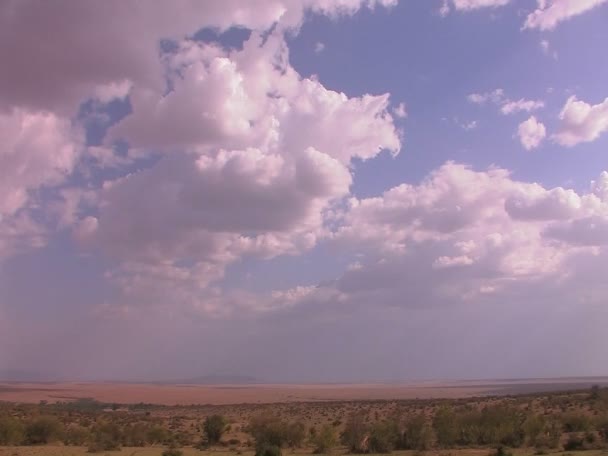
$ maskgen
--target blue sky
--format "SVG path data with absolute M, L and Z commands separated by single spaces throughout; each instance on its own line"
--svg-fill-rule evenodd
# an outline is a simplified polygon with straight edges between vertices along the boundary
M 603 276 L 608 258 L 608 73 L 604 45 L 608 40 L 608 3 L 603 0 L 452 0 L 444 1 L 350 0 L 263 0 L 254 8 L 236 2 L 176 3 L 142 7 L 111 1 L 103 12 L 97 4 L 41 7 L 24 0 L 0 6 L 0 53 L 10 70 L 0 79 L 0 237 L 0 371 L 27 371 L 45 378 L 106 379 L 165 379 L 217 373 L 246 374 L 273 381 L 376 381 L 430 378 L 517 377 L 606 374 L 606 322 L 608 290 Z

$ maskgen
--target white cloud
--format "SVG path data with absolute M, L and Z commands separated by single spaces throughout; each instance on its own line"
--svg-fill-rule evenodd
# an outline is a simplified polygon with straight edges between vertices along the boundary
M 568 147 L 572 147 L 580 143 L 593 141 L 600 137 L 604 132 L 608 131 L 608 98 L 599 104 L 593 105 L 577 99 L 575 95 L 568 99 L 559 116 L 561 122 L 557 133 L 552 138 L 560 145 Z
M 539 121 L 533 115 L 531 117 L 519 125 L 517 133 L 523 147 L 527 150 L 531 150 L 537 148 L 542 142 L 546 136 L 546 129 L 543 123 Z
M 537 100 L 531 100 L 521 99 L 516 101 L 506 101 L 501 107 L 501 112 L 506 115 L 507 115 L 519 112 L 529 112 L 540 109 L 544 107 L 544 102 Z
M 20 213 L 12 217 L 0 216 L 0 260 L 4 259 L 30 249 L 42 247 L 46 244 L 48 236 L 48 231 L 41 225 L 34 220 L 27 213 Z
M 82 146 L 82 134 L 78 129 L 72 128 L 70 121 L 51 113 L 40 113 L 17 109 L 7 113 L 0 113 L 0 136 L 2 140 L 0 147 L 0 215 L 9 216 L 28 204 L 29 192 L 41 186 L 50 186 L 59 184 L 71 173 L 78 159 Z
M 491 92 L 483 93 L 474 93 L 467 96 L 469 102 L 476 104 L 484 104 L 489 101 L 493 103 L 498 104 L 502 102 L 505 98 L 504 89 L 498 88 Z
M 550 30 L 555 28 L 559 23 L 570 19 L 593 9 L 601 5 L 606 3 L 607 0 L 537 0 L 538 5 L 537 9 L 528 15 L 523 28 L 528 29 Z
M 345 94 L 328 90 L 315 79 L 301 79 L 288 62 L 288 50 L 281 36 L 275 34 L 264 40 L 255 33 L 240 52 L 223 53 L 206 45 L 186 43 L 172 61 L 170 69 L 180 72 L 175 75 L 174 90 L 168 94 L 134 90 L 132 97 L 133 114 L 127 117 L 112 129 L 110 137 L 127 139 L 133 147 L 167 150 L 188 149 L 202 151 L 218 148 L 242 148 L 249 147 L 297 150 L 312 147 L 330 154 L 346 164 L 354 157 L 365 159 L 375 157 L 383 148 L 398 154 L 401 142 L 388 112 L 389 94 L 348 98 Z M 191 60 L 185 62 L 184 55 Z
M 551 56 L 553 59 L 557 59 L 558 55 L 557 51 L 552 50 L 551 47 L 549 40 L 544 39 L 540 41 L 540 47 L 542 51 L 545 55 Z
M 588 267 L 608 255 L 608 239 L 606 227 L 608 216 L 608 200 L 600 199 L 608 173 L 604 174 L 593 184 L 591 193 L 581 194 L 562 188 L 546 189 L 539 185 L 513 180 L 507 171 L 494 168 L 484 171 L 474 171 L 469 167 L 453 163 L 446 163 L 417 185 L 402 184 L 385 192 L 380 196 L 351 201 L 343 216 L 343 222 L 334 235 L 334 240 L 341 248 L 362 253 L 358 268 L 350 268 L 335 282 L 324 287 L 341 292 L 340 301 L 351 305 L 373 301 L 395 307 L 410 306 L 431 307 L 459 303 L 484 302 L 489 299 L 498 303 L 515 295 L 533 300 L 546 293 L 574 297 L 585 289 L 577 274 L 584 263 Z M 598 277 L 593 283 L 598 286 L 602 279 Z
M 451 7 L 458 11 L 463 11 L 467 12 L 484 8 L 495 8 L 507 5 L 512 0 L 444 0 L 440 8 L 439 13 L 442 16 L 446 16 L 450 11 Z
M 466 131 L 470 131 L 476 129 L 478 126 L 478 122 L 475 120 L 461 124 L 461 127 Z
M 499 88 L 491 92 L 483 93 L 475 93 L 468 95 L 467 99 L 472 103 L 480 105 L 490 102 L 500 107 L 500 112 L 505 115 L 514 114 L 520 112 L 529 112 L 540 109 L 544 107 L 544 102 L 540 100 L 530 100 L 522 98 L 518 100 L 510 100 L 505 94 L 504 90 Z
M 507 198 L 505 202 L 505 208 L 507 212 L 513 219 L 522 220 L 553 220 L 568 219 L 574 217 L 581 211 L 583 202 L 577 193 L 572 190 L 566 190 L 560 187 L 547 191 L 539 187 L 534 191 L 531 189 L 527 192 L 512 196 Z
M 88 2 L 77 5 L 41 3 L 34 0 L 24 0 L 17 2 L 2 2 L 0 14 L 5 19 L 0 30 L 0 59 L 3 63 L 3 70 L 0 74 L 0 106 L 21 106 L 36 109 L 50 109 L 72 114 L 82 100 L 88 97 L 97 97 L 104 100 L 123 95 L 128 85 L 137 85 L 140 89 L 163 90 L 162 67 L 158 58 L 158 44 L 162 38 L 180 39 L 205 27 L 212 27 L 225 30 L 236 25 L 258 31 L 270 29 L 277 22 L 282 29 L 299 27 L 306 11 L 333 16 L 356 13 L 362 7 L 393 6 L 397 0 L 258 0 L 244 3 L 239 0 L 212 0 L 201 2 L 189 0 L 179 0 L 169 3 L 142 4 L 117 0 L 109 0 L 102 3 Z
M 149 301 L 160 293 L 150 293 L 151 283 L 164 283 L 166 297 L 172 288 L 182 302 L 198 302 L 223 275 L 227 265 L 243 257 L 268 258 L 286 254 L 298 254 L 311 248 L 326 235 L 326 212 L 348 194 L 352 179 L 348 166 L 353 158 L 372 158 L 386 148 L 394 154 L 400 150 L 400 136 L 389 113 L 389 95 L 352 97 L 326 89 L 315 79 L 302 79 L 289 64 L 286 46 L 281 35 L 274 34 L 263 40 L 255 33 L 240 51 L 228 51 L 186 41 L 168 61 L 168 67 L 174 73 L 174 89 L 170 94 L 132 91 L 133 112 L 111 130 L 110 139 L 123 138 L 140 150 L 156 149 L 167 153 L 152 167 L 105 184 L 99 198 L 99 214 L 84 218 L 74 231 L 75 238 L 90 248 L 99 248 L 122 264 L 107 276 L 134 300 Z M 99 162 L 108 166 L 115 164 L 117 158 L 111 149 L 104 147 L 89 151 Z
M 407 109 L 405 103 L 401 102 L 393 109 L 393 114 L 398 118 L 403 119 L 407 118 L 408 114 Z
M 316 54 L 318 54 L 322 53 L 325 49 L 325 44 L 321 42 L 317 42 L 315 45 L 314 50 Z

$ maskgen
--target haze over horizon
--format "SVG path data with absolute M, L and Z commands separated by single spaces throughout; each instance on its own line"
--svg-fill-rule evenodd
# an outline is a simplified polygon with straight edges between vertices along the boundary
M 608 0 L 228 0 L 153 2 L 109 0 L 102 2 L 4 0 L 0 8 L 0 372 L 69 380 L 108 379 L 163 381 L 217 375 L 237 375 L 289 383 L 608 376 L 608 58 Z

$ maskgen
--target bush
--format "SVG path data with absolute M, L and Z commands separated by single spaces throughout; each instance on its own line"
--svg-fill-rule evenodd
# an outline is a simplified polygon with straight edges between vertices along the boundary
M 258 447 L 256 447 L 256 451 L 255 456 L 282 456 L 282 452 L 280 447 L 276 445 L 273 445 L 263 444 Z
M 499 446 L 496 450 L 491 456 L 513 456 L 511 452 L 507 451 L 507 450 L 505 447 L 501 446 Z
M 537 439 L 542 436 L 546 427 L 546 423 L 544 417 L 537 415 L 529 415 L 525 420 L 523 424 L 523 430 L 525 435 L 528 442 L 531 446 L 536 446 Z
M 217 444 L 220 440 L 225 431 L 226 427 L 226 420 L 223 416 L 215 414 L 207 417 L 204 422 L 203 427 L 204 433 L 209 444 Z
M 89 441 L 91 436 L 89 431 L 87 428 L 77 425 L 69 427 L 66 431 L 64 438 L 64 442 L 66 445 L 83 446 Z
M 25 442 L 30 445 L 45 444 L 62 439 L 63 426 L 55 417 L 47 416 L 42 416 L 28 423 L 25 428 Z
M 19 445 L 24 441 L 25 436 L 25 432 L 23 424 L 18 420 L 13 418 L 7 417 L 0 417 L 0 445 L 10 446 L 14 446 Z
M 168 431 L 163 427 L 159 425 L 156 425 L 149 428 L 146 433 L 146 438 L 149 444 L 164 444 L 168 442 L 170 436 Z
M 162 456 L 183 456 L 183 451 L 179 449 L 175 448 L 167 448 L 162 452 Z
M 556 448 L 559 446 L 560 441 L 562 432 L 561 431 L 561 424 L 554 420 L 544 422 L 546 423 L 542 433 L 535 438 L 534 445 L 537 450 L 544 450 Z
M 311 434 L 310 441 L 314 447 L 313 452 L 316 454 L 327 454 L 336 446 L 337 442 L 336 433 L 334 427 L 326 424 L 322 427 L 320 431 L 313 434 Z
M 279 418 L 273 415 L 263 414 L 253 418 L 248 426 L 248 430 L 254 438 L 256 442 L 256 448 L 271 446 L 275 446 L 280 448 L 286 444 L 293 448 L 301 446 L 306 434 L 305 426 L 301 422 L 286 423 L 282 422 Z
M 148 440 L 148 425 L 143 423 L 135 423 L 123 427 L 122 436 L 122 443 L 127 446 L 139 447 L 147 445 Z
M 591 427 L 591 419 L 586 415 L 582 413 L 578 412 L 571 412 L 562 414 L 561 419 L 563 426 L 564 432 L 583 432 L 588 431 Z
M 303 443 L 306 436 L 306 429 L 303 423 L 296 421 L 285 425 L 285 443 L 291 448 L 297 448 L 301 447 Z
M 363 418 L 360 414 L 354 413 L 347 421 L 343 432 L 341 436 L 341 440 L 344 445 L 347 446 L 349 452 L 354 453 L 363 453 L 367 451 L 366 436 L 367 438 L 368 428 Z
M 98 425 L 93 429 L 91 441 L 87 450 L 92 453 L 96 452 L 120 450 L 123 436 L 121 429 L 116 423 L 103 423 Z
M 583 439 L 575 435 L 570 435 L 567 442 L 564 445 L 564 450 L 567 451 L 573 451 L 580 450 L 584 449 L 584 443 Z
M 422 451 L 426 450 L 430 447 L 432 438 L 431 430 L 427 425 L 425 417 L 422 415 L 417 415 L 408 420 L 405 427 L 405 431 L 401 437 L 399 445 L 401 449 L 408 449 Z
M 437 438 L 438 445 L 447 448 L 451 448 L 457 443 L 459 435 L 459 431 L 456 419 L 456 416 L 452 408 L 444 406 L 437 411 L 433 419 L 433 425 Z
M 368 444 L 368 450 L 373 453 L 389 453 L 393 451 L 397 445 L 399 440 L 399 434 L 397 429 L 390 423 L 383 422 L 374 424 L 371 429 Z

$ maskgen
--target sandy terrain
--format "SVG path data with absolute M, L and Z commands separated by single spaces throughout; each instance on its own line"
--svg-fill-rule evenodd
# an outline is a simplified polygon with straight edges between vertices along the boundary
M 608 385 L 608 378 L 580 378 L 582 379 L 469 381 L 449 382 L 431 382 L 407 384 L 334 384 L 306 385 L 182 385 L 115 383 L 0 383 L 0 401 L 36 403 L 42 400 L 52 402 L 72 400 L 80 398 L 93 398 L 101 402 L 116 403 L 150 403 L 166 405 L 264 403 L 292 402 L 402 399 L 456 398 L 488 395 L 509 394 L 586 388 L 594 384 Z

